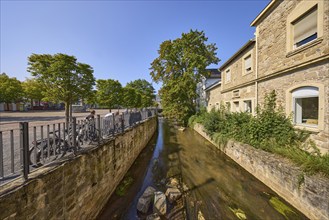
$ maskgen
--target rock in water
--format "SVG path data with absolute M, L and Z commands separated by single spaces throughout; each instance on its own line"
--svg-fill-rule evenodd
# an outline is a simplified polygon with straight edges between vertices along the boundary
M 146 220 L 160 220 L 160 218 L 158 214 L 157 213 L 153 213 L 155 214 L 152 214 L 146 217 Z
M 149 208 L 154 195 L 155 190 L 156 191 L 153 187 L 149 186 L 150 187 L 147 187 L 143 194 L 138 200 L 137 206 L 137 210 L 143 213 L 147 213 L 147 212 Z
M 174 188 L 178 188 L 179 186 L 179 181 L 175 178 L 171 178 L 167 181 L 169 182 L 165 185 L 168 187 Z
M 175 202 L 178 198 L 180 198 L 182 194 L 181 193 L 179 189 L 177 188 L 168 188 L 166 191 L 165 195 L 166 195 L 170 203 L 171 203 Z
M 161 215 L 165 215 L 167 210 L 166 200 L 166 196 L 161 192 L 159 191 L 154 193 L 154 203 L 153 210 L 154 212 L 159 214 Z

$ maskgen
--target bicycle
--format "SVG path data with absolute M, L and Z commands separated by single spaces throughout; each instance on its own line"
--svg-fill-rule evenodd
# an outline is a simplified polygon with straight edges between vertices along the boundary
M 74 146 L 72 129 L 70 127 L 68 132 L 66 129 L 65 132 L 64 139 L 59 136 L 61 130 L 57 130 L 54 132 L 49 132 L 49 135 L 53 136 L 48 138 L 38 140 L 35 142 L 33 141 L 29 149 L 29 153 L 30 165 L 34 165 L 39 166 L 44 164 L 46 160 L 54 160 L 59 157 L 63 157 L 67 152 L 71 152 L 75 153 L 80 148 L 83 143 L 83 133 L 84 135 L 83 127 L 78 126 L 77 130 L 75 144 Z

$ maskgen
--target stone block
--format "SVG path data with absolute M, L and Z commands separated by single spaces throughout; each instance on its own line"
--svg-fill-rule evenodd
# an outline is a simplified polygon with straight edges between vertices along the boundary
M 160 216 L 156 213 L 155 213 L 153 214 L 152 214 L 146 217 L 146 220 L 160 220 Z
M 153 187 L 149 186 L 150 187 L 147 187 L 143 194 L 138 200 L 137 206 L 137 210 L 143 213 L 147 213 L 147 210 L 148 212 L 152 200 L 154 195 L 155 190 L 156 191 Z
M 179 181 L 175 178 L 169 178 L 167 185 L 166 183 L 167 188 L 171 187 L 174 188 L 176 187 L 177 189 L 179 186 Z
M 165 194 L 169 201 L 171 203 L 175 202 L 178 198 L 180 198 L 182 194 L 178 188 L 169 188 L 167 189 Z
M 159 191 L 154 193 L 154 204 L 153 209 L 154 213 L 157 213 L 161 215 L 166 215 L 167 210 L 166 197 L 162 192 Z

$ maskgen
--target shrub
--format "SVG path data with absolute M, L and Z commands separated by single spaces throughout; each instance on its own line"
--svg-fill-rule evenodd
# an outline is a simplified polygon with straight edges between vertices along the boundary
M 286 116 L 282 109 L 276 106 L 276 93 L 273 91 L 266 96 L 263 106 L 258 106 L 256 111 L 257 115 L 254 117 L 248 113 L 240 112 L 230 113 L 222 104 L 219 110 L 212 109 L 209 113 L 202 111 L 190 118 L 189 123 L 201 123 L 204 127 L 207 134 L 217 143 L 221 146 L 225 145 L 229 139 L 233 139 L 267 151 L 279 154 L 289 158 L 302 167 L 304 171 L 309 173 L 321 171 L 325 174 L 329 176 L 329 155 L 320 156 L 314 143 L 310 143 L 306 146 L 306 140 L 310 133 L 304 130 L 296 130 L 291 122 L 290 117 Z M 311 147 L 315 149 L 313 153 L 306 152 L 300 148 Z

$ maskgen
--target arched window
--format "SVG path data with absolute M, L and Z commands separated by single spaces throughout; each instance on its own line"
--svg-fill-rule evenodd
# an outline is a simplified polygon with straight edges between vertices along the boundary
M 295 89 L 292 93 L 293 103 L 294 119 L 294 123 L 298 125 L 316 126 L 318 125 L 319 113 L 319 89 L 316 87 L 300 87 L 302 88 Z

